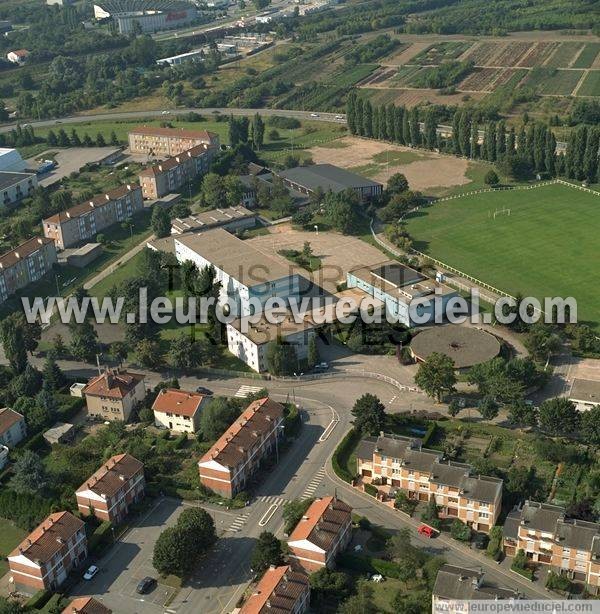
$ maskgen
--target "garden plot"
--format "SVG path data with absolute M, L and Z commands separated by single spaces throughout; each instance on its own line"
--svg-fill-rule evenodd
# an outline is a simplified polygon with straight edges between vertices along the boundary
M 585 68 L 596 67 L 600 68 L 600 43 L 590 43 L 585 45 L 573 63 L 573 68 Z
M 444 41 L 446 42 L 435 43 L 430 46 L 413 58 L 412 62 L 424 65 L 438 65 L 444 61 L 456 59 L 468 50 L 474 44 L 470 42 L 460 41 Z
M 523 67 L 529 67 L 529 68 L 543 64 L 552 53 L 556 50 L 559 45 L 557 42 L 543 42 L 541 43 L 537 43 L 531 51 L 518 62 L 518 66 Z
M 458 85 L 458 89 L 462 91 L 480 91 L 487 92 L 492 91 L 492 87 L 497 79 L 502 73 L 504 69 L 498 68 L 475 68 L 473 72 L 469 75 Z
M 596 70 L 592 71 L 589 71 L 578 91 L 576 96 L 600 96 L 600 70 Z
M 511 42 L 502 49 L 502 50 L 490 63 L 496 66 L 511 67 L 517 66 L 519 62 L 529 51 L 532 45 L 530 42 Z
M 507 44 L 508 43 L 501 44 L 493 42 L 482 42 L 472 48 L 471 52 L 466 55 L 465 60 L 472 61 L 476 66 L 495 65 L 495 63 L 491 61 L 496 55 L 500 53 Z
M 526 76 L 528 72 L 524 69 L 518 69 L 510 68 L 505 70 L 498 78 L 494 85 L 496 89 L 503 86 L 507 85 L 511 87 L 516 87 L 521 80 Z

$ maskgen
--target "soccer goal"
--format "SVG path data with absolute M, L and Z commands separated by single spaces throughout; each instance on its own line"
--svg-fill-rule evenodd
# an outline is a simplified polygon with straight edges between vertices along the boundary
M 509 208 L 501 208 L 503 209 L 498 209 L 493 212 L 493 219 L 495 220 L 497 216 L 503 215 L 507 215 L 510 216 L 511 214 L 511 209 Z

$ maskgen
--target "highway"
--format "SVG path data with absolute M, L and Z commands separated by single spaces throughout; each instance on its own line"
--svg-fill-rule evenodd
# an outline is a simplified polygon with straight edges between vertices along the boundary
M 488 580 L 516 588 L 529 597 L 546 598 L 550 596 L 540 582 L 532 584 L 509 570 L 508 561 L 497 565 L 480 552 L 467 548 L 444 534 L 432 541 L 416 533 L 417 521 L 406 517 L 347 485 L 333 474 L 330 459 L 338 443 L 350 427 L 350 410 L 356 398 L 368 391 L 379 396 L 389 412 L 407 411 L 416 402 L 427 405 L 423 395 L 401 391 L 387 382 L 340 375 L 340 379 L 307 381 L 264 381 L 242 378 L 180 377 L 181 388 L 205 386 L 222 395 L 234 396 L 245 386 L 249 388 L 266 387 L 273 398 L 280 401 L 295 400 L 303 409 L 303 428 L 297 440 L 286 450 L 281 451 L 279 462 L 257 482 L 250 505 L 241 510 L 225 510 L 202 504 L 216 518 L 220 538 L 213 550 L 199 565 L 195 574 L 169 605 L 167 611 L 184 614 L 201 611 L 207 614 L 231 612 L 251 579 L 250 560 L 256 540 L 264 529 L 284 538 L 282 513 L 284 502 L 302 497 L 324 496 L 335 492 L 353 507 L 355 512 L 392 532 L 407 526 L 413 535 L 412 541 L 433 554 L 441 555 L 450 563 L 483 570 Z M 135 614 L 140 611 L 140 599 L 132 588 L 141 575 L 152 575 L 151 556 L 152 544 L 164 526 L 173 523 L 183 504 L 164 502 L 109 552 L 98 564 L 104 572 L 91 582 L 79 585 L 75 592 L 95 595 L 110 607 L 126 614 Z M 84 378 L 96 372 L 88 366 L 59 363 L 70 375 Z M 163 605 L 146 599 L 142 611 L 157 614 L 165 611 Z M 171 375 L 146 371 L 147 385 L 152 386 Z M 169 506 L 169 514 L 160 506 Z

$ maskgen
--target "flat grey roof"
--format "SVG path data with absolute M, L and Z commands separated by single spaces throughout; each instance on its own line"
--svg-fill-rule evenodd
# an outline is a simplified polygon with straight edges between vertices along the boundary
M 569 397 L 571 400 L 580 401 L 588 403 L 600 404 L 600 382 L 597 381 L 575 378 L 572 383 Z
M 314 190 L 320 188 L 326 192 L 328 191 L 339 192 L 349 188 L 375 187 L 383 185 L 374 181 L 342 168 L 329 164 L 315 164 L 317 165 L 301 166 L 279 172 L 279 176 L 310 190 Z
M 274 281 L 289 277 L 293 272 L 291 268 L 269 255 L 262 253 L 245 241 L 241 240 L 222 228 L 217 228 L 198 234 L 193 233 L 174 237 L 175 245 L 182 244 L 198 254 L 231 277 L 240 281 L 248 287 L 261 285 L 269 281 Z
M 500 343 L 496 337 L 486 331 L 475 328 L 453 324 L 448 324 L 430 328 L 419 332 L 412 340 L 410 345 L 412 354 L 420 360 L 424 360 L 434 352 L 444 354 L 453 359 L 457 369 L 467 367 L 490 360 L 499 354 L 501 347 Z
M 227 208 L 210 210 L 194 214 L 185 218 L 175 218 L 172 223 L 172 233 L 179 234 L 220 226 L 236 220 L 244 219 L 257 216 L 247 208 L 240 206 Z
M 0 171 L 0 190 L 6 189 L 31 177 L 35 177 L 35 173 L 17 172 L 10 172 Z
M 417 271 L 401 263 L 390 262 L 381 265 L 376 268 L 372 269 L 372 274 L 396 286 L 401 287 L 410 284 L 414 284 L 427 278 Z

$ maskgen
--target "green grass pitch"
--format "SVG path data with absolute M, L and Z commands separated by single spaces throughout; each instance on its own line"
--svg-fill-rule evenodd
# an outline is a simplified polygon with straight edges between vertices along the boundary
M 414 240 L 415 248 L 484 282 L 514 295 L 518 293 L 540 299 L 547 296 L 574 296 L 578 302 L 578 319 L 600 328 L 600 286 L 597 282 L 598 276 L 600 224 L 600 197 L 565 185 L 554 184 L 527 190 L 500 191 L 467 196 L 434 204 L 415 213 L 407 221 L 407 228 Z M 491 217 L 495 211 L 510 207 L 511 213 Z

